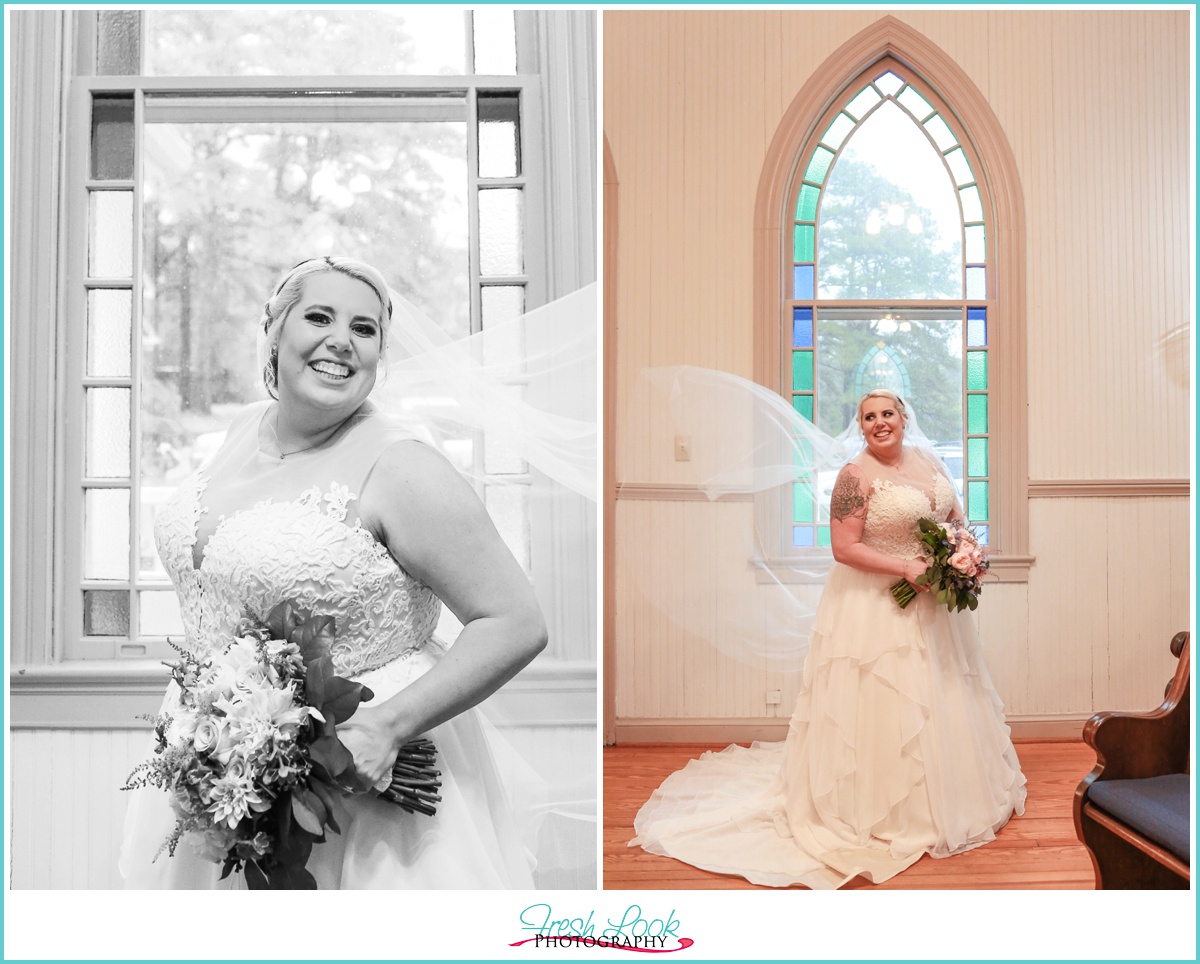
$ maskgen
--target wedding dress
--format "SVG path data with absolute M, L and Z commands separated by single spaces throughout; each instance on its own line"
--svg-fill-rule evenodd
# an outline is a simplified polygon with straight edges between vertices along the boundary
M 799 696 L 784 743 L 759 743 L 706 753 L 666 779 L 636 816 L 634 845 L 713 872 L 740 875 L 754 883 L 780 887 L 798 884 L 817 889 L 837 888 L 860 874 L 877 884 L 908 868 L 922 856 L 947 857 L 989 842 L 1012 815 L 1024 813 L 1025 783 L 970 613 L 951 613 L 925 592 L 902 610 L 888 591 L 896 576 L 864 572 L 835 562 L 817 608 Z M 956 501 L 952 484 L 930 461 L 918 460 L 929 472 L 916 479 L 894 475 L 864 452 L 856 459 L 870 487 L 862 542 L 879 551 L 904 560 L 922 555 L 915 528 L 920 517 L 947 518 Z
M 375 695 L 372 703 L 384 702 L 433 667 L 445 651 L 434 635 L 442 604 L 430 589 L 406 573 L 378 540 L 360 524 L 356 503 L 378 459 L 390 446 L 413 436 L 380 414 L 357 414 L 325 444 L 280 458 L 259 450 L 259 426 L 269 402 L 249 406 L 240 414 L 211 464 L 183 483 L 156 522 L 156 544 L 180 599 L 187 648 L 198 654 L 223 650 L 245 614 L 262 620 L 276 604 L 289 600 L 311 613 L 333 616 L 337 638 L 330 652 L 337 673 L 367 685 Z M 514 815 L 518 786 L 503 741 L 476 708 L 437 726 L 428 735 L 437 746 L 442 800 L 434 817 L 411 813 L 367 793 L 342 797 L 334 814 L 341 831 L 314 846 L 307 866 L 321 889 L 532 888 L 532 856 Z M 165 792 L 152 788 L 132 791 L 120 864 L 128 888 L 207 888 L 245 885 L 239 873 L 219 882 L 221 865 L 202 858 L 183 838 L 172 857 L 160 850 L 176 822 Z M 164 707 L 171 707 L 179 691 L 171 682 Z

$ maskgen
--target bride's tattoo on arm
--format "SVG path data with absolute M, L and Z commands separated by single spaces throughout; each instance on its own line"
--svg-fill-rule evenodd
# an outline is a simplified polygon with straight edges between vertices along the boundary
M 831 519 L 841 521 L 851 517 L 865 518 L 866 500 L 859 485 L 853 477 L 847 473 L 842 473 L 836 483 L 831 498 L 830 509 Z

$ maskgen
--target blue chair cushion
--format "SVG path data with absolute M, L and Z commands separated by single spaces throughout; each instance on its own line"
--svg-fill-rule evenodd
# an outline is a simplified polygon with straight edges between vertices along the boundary
M 1104 781 L 1094 783 L 1088 791 L 1087 799 L 1097 807 L 1121 821 L 1145 837 L 1163 847 L 1190 865 L 1190 803 L 1188 774 L 1180 773 L 1147 778 Z

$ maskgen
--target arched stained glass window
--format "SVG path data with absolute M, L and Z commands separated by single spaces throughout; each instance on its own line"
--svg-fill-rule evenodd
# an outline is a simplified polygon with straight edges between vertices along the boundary
M 968 517 L 986 541 L 993 519 L 990 508 L 988 314 L 994 286 L 990 285 L 986 185 L 976 176 L 982 167 L 959 122 L 938 95 L 898 61 L 886 57 L 858 77 L 822 118 L 802 151 L 788 209 L 795 214 L 788 256 L 792 265 L 789 304 L 792 326 L 785 336 L 785 357 L 789 355 L 793 407 L 828 434 L 839 434 L 850 422 L 862 393 L 881 386 L 898 392 L 908 400 L 954 476 Z M 796 548 L 828 546 L 828 492 L 832 478 L 795 486 L 787 543 Z

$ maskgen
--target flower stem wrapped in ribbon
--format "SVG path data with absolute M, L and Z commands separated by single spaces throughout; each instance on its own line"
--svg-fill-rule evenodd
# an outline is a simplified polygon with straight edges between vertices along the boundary
M 952 611 L 976 610 L 982 587 L 982 580 L 989 570 L 989 563 L 975 533 L 967 526 L 957 523 L 942 524 L 930 518 L 918 519 L 918 539 L 925 548 L 929 564 L 925 572 L 914 581 L 918 585 L 929 586 L 939 603 Z M 917 596 L 917 590 L 904 578 L 890 586 L 891 593 L 901 608 L 905 608 Z
M 155 757 L 137 766 L 123 789 L 157 786 L 170 794 L 177 825 L 162 847 L 172 855 L 186 833 L 202 857 L 223 864 L 222 879 L 235 870 L 243 871 L 250 889 L 316 889 L 315 879 L 305 866 L 314 843 L 324 842 L 326 830 L 341 833 L 333 815 L 336 797 L 354 778 L 352 755 L 337 737 L 336 727 L 374 696 L 369 688 L 336 675 L 330 653 L 335 627 L 332 617 L 308 615 L 287 601 L 273 608 L 264 624 L 244 619 L 233 642 L 220 654 L 202 659 L 176 646 L 182 658 L 169 666 L 180 691 L 178 712 L 151 717 L 156 737 Z M 380 795 L 411 813 L 435 814 L 441 775 L 434 767 L 437 750 L 429 739 L 417 739 L 401 748 L 388 786 Z

